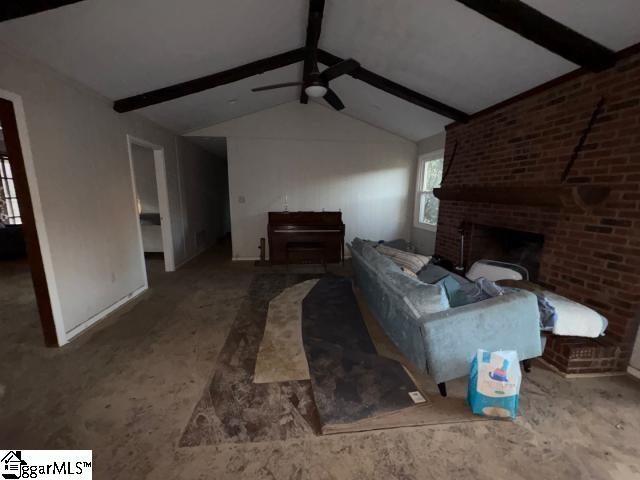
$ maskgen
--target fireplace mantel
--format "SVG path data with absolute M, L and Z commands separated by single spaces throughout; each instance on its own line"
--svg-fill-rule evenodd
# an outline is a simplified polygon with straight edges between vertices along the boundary
M 578 206 L 584 209 L 588 209 L 602 204 L 610 195 L 611 187 L 602 185 L 579 185 L 567 186 L 563 185 L 553 186 L 544 185 L 536 186 L 487 186 L 467 185 L 469 186 L 444 187 L 433 190 L 438 199 L 446 201 L 453 201 L 519 205 L 560 208 Z

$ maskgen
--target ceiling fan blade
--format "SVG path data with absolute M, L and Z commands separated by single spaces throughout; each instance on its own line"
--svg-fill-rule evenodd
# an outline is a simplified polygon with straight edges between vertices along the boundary
M 329 88 L 328 88 L 323 98 L 336 110 L 341 110 L 345 108 L 345 106 L 335 92 Z
M 302 82 L 288 82 L 286 83 L 276 84 L 265 86 L 254 88 L 252 90 L 253 92 L 257 92 L 266 90 L 282 88 L 296 86 L 302 85 L 304 83 Z
M 321 73 L 321 77 L 326 81 L 329 81 L 342 75 L 351 73 L 355 70 L 360 67 L 360 63 L 355 60 L 351 59 L 347 59 L 332 66 L 327 68 Z

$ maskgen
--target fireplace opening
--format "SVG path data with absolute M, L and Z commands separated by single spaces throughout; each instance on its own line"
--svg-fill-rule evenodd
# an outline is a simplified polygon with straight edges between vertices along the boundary
M 474 223 L 467 223 L 463 229 L 468 247 L 466 253 L 465 264 L 468 268 L 476 261 L 485 259 L 517 264 L 525 268 L 528 272 L 530 281 L 537 281 L 540 268 L 540 260 L 544 243 L 544 235 L 535 233 Z

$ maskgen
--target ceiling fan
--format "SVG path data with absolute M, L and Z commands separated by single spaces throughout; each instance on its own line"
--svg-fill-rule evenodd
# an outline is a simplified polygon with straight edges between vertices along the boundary
M 351 73 L 361 66 L 358 61 L 351 59 L 347 59 L 327 68 L 320 73 L 316 61 L 311 72 L 310 72 L 306 81 L 289 82 L 253 88 L 252 91 L 256 92 L 274 89 L 303 85 L 305 93 L 310 97 L 317 98 L 323 97 L 335 110 L 341 110 L 345 108 L 344 104 L 333 90 L 329 86 L 330 81 L 340 76 Z

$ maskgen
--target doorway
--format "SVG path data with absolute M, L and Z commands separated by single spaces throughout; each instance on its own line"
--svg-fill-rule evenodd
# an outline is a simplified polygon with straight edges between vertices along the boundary
M 128 135 L 127 139 L 132 181 L 134 204 L 134 212 L 138 228 L 141 249 L 145 266 L 145 274 L 148 279 L 146 264 L 146 258 L 157 258 L 162 256 L 164 260 L 164 270 L 168 272 L 175 270 L 175 264 L 169 204 L 166 169 L 164 151 L 162 147 L 132 136 Z
M 60 343 L 56 330 L 51 302 L 38 234 L 31 195 L 16 116 L 13 102 L 0 97 L 0 262 L 4 262 L 1 281 L 8 282 L 15 288 L 17 284 L 19 289 L 12 293 L 14 299 L 2 299 L 17 302 L 15 308 L 19 307 L 18 297 L 29 299 L 31 292 L 27 292 L 29 282 L 24 280 L 30 275 L 45 345 L 49 347 L 57 347 Z M 9 314 L 16 313 L 6 308 L 5 302 L 5 311 L 9 310 Z

